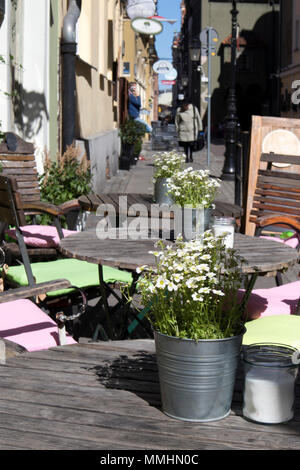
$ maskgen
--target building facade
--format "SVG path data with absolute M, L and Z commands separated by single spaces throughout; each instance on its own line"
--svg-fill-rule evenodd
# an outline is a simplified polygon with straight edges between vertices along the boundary
M 285 0 L 281 2 L 281 65 L 280 69 L 281 89 L 281 116 L 285 117 L 298 118 L 300 117 L 300 0 Z
M 237 32 L 236 87 L 238 119 L 243 129 L 248 131 L 252 114 L 279 115 L 279 97 L 278 84 L 279 62 L 279 46 L 280 42 L 279 31 L 280 24 L 279 1 L 259 0 L 253 1 L 237 1 Z M 182 24 L 179 43 L 176 48 L 176 55 L 182 57 L 182 66 L 181 75 L 184 79 L 180 86 L 185 96 L 191 99 L 199 107 L 204 123 L 206 122 L 208 90 L 208 56 L 202 49 L 199 61 L 195 63 L 191 61 L 189 52 L 191 47 L 201 47 L 200 34 L 206 27 L 211 26 L 217 33 L 219 39 L 216 45 L 216 51 L 211 63 L 211 86 L 212 122 L 213 132 L 217 135 L 222 132 L 226 117 L 227 95 L 230 85 L 232 69 L 231 64 L 232 0 L 204 0 L 200 2 L 195 0 L 184 0 L 182 8 Z
M 140 54 L 132 55 L 132 71 L 139 84 L 145 110 L 145 119 L 150 121 L 156 118 L 155 107 L 157 80 L 153 74 L 149 57 L 149 45 L 155 41 L 135 34 L 126 15 L 126 0 L 1 0 L 0 7 L 0 108 L 1 129 L 5 132 L 10 131 L 14 132 L 27 141 L 34 143 L 38 170 L 43 171 L 43 157 L 46 151 L 53 160 L 64 150 L 64 129 L 74 118 L 74 138 L 86 153 L 91 162 L 94 191 L 101 191 L 107 177 L 115 174 L 118 169 L 120 150 L 119 126 L 126 112 L 126 104 L 124 83 L 127 79 L 125 64 L 127 60 L 125 53 L 131 49 L 135 52 L 141 50 Z M 74 70 L 75 78 L 74 93 L 70 92 L 68 84 L 64 81 L 66 76 L 64 56 L 68 48 L 74 50 Z M 70 116 L 66 115 L 64 105 L 68 91 L 75 101 L 75 110 Z M 74 35 L 74 45 L 70 42 L 63 50 L 64 36 Z M 71 20 L 74 31 L 69 31 Z

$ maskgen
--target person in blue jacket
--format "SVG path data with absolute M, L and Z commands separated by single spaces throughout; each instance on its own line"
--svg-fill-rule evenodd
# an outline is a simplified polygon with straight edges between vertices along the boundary
M 146 130 L 146 132 L 150 133 L 152 132 L 152 128 L 145 121 L 139 117 L 140 113 L 141 105 L 141 99 L 139 95 L 138 94 L 137 87 L 136 83 L 131 83 L 129 86 L 128 108 L 128 113 L 130 117 L 136 121 L 139 122 L 145 126 Z

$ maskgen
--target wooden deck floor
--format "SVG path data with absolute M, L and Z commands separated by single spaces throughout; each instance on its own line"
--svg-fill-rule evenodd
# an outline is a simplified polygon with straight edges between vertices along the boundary
M 251 450 L 300 449 L 300 437 L 299 408 L 296 412 L 295 419 L 287 424 L 267 426 L 248 422 L 241 415 L 241 383 L 238 379 L 231 414 L 225 419 L 210 423 L 189 423 L 170 418 L 163 414 L 160 408 L 160 396 L 153 340 L 133 340 L 133 341 L 93 343 L 62 347 L 47 351 L 23 354 L 8 360 L 6 364 L 0 366 L 0 450 L 7 450 L 139 450 L 230 450 Z

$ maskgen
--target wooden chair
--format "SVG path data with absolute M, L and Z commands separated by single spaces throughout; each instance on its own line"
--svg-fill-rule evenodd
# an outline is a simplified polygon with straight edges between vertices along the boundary
M 249 221 L 256 225 L 256 232 L 261 233 L 263 229 L 269 226 L 276 225 L 283 227 L 289 227 L 293 229 L 298 233 L 300 229 L 300 173 L 294 173 L 286 171 L 279 167 L 274 166 L 274 164 L 300 165 L 300 156 L 282 155 L 261 153 L 260 161 L 266 163 L 266 169 L 258 168 L 257 181 L 250 213 Z
M 269 236 L 275 241 L 285 243 L 297 249 L 300 247 L 300 173 L 288 171 L 285 166 L 294 165 L 300 165 L 300 156 L 286 155 L 280 155 L 273 153 L 261 153 L 260 162 L 257 172 L 257 178 L 253 197 L 247 197 L 247 208 L 245 212 L 249 217 L 247 225 L 254 224 L 255 226 L 254 232 L 255 236 Z M 288 230 L 292 230 L 295 234 L 287 239 L 280 238 L 281 232 Z M 279 286 L 282 283 L 281 276 L 277 273 L 276 281 Z
M 39 186 L 38 175 L 34 153 L 33 145 L 24 141 L 19 137 L 12 133 L 6 133 L 6 141 L 0 144 L 0 158 L 1 176 L 13 177 L 16 183 L 15 191 L 18 191 L 18 199 L 22 204 L 22 211 L 19 207 L 20 226 L 28 226 L 26 216 L 30 216 L 35 224 L 35 216 L 46 213 L 56 217 L 58 223 L 58 218 L 62 216 L 66 216 L 68 228 L 73 231 L 80 210 L 80 206 L 77 199 L 61 204 L 54 209 L 54 206 L 42 201 Z M 58 253 L 55 247 L 38 247 L 30 247 L 30 256 L 36 259 L 55 259 Z M 6 249 L 7 257 L 10 253 L 11 259 L 20 259 L 20 251 L 17 244 L 12 242 L 6 245 Z M 0 228 L 0 232 L 3 236 L 6 227 L 0 217 L 1 224 Z
M 92 310 L 92 327 L 96 323 L 96 330 L 100 332 L 105 340 L 107 337 L 102 324 L 105 320 L 106 313 L 102 306 L 103 301 L 100 287 L 98 265 L 70 258 L 65 258 L 42 262 L 31 262 L 29 252 L 26 246 L 20 226 L 24 209 L 31 210 L 35 203 L 24 203 L 21 199 L 18 191 L 17 184 L 14 178 L 0 176 L 0 219 L 15 227 L 19 247 L 23 264 L 16 266 L 10 266 L 5 276 L 5 287 L 18 287 L 28 285 L 32 287 L 36 284 L 57 279 L 63 275 L 70 283 L 71 287 L 52 292 L 48 292 L 44 304 L 53 311 L 60 308 L 60 302 L 68 302 L 69 308 L 73 309 L 76 316 L 76 309 L 81 308 L 83 291 L 88 299 L 98 299 L 97 304 Z M 125 283 L 132 285 L 132 274 L 109 266 L 103 266 L 103 281 L 105 285 Z M 44 206 L 39 203 L 39 208 L 43 208 L 45 212 L 51 214 L 56 221 L 61 212 L 57 207 L 48 204 Z M 75 339 L 80 336 L 80 330 L 76 329 Z M 84 325 L 84 315 L 82 321 Z

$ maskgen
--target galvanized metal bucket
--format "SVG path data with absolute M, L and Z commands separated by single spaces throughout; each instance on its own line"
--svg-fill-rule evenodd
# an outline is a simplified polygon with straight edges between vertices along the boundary
M 242 334 L 229 338 L 217 340 L 201 340 L 197 341 L 167 336 L 156 331 L 154 332 L 163 412 L 169 416 L 185 421 L 204 422 L 219 420 L 226 417 L 230 412 L 237 367 L 240 355 L 244 330 Z
M 167 193 L 168 190 L 166 184 L 167 178 L 157 178 L 154 185 L 154 198 L 156 203 L 162 205 L 162 204 L 166 204 L 170 206 L 174 203 L 173 198 L 169 195 Z
M 211 220 L 212 216 L 213 209 L 211 208 L 205 208 L 204 211 L 204 229 L 205 231 L 209 229 L 210 227 Z
M 184 240 L 188 241 L 196 239 L 201 239 L 203 235 L 204 231 L 204 208 L 196 208 L 182 207 L 176 206 L 174 213 L 174 234 L 176 239 L 180 233 Z
M 185 207 L 175 206 L 174 217 L 174 235 L 176 239 L 179 234 L 181 234 L 186 242 L 187 241 L 195 239 L 201 239 L 204 232 L 210 228 L 210 224 L 212 213 L 212 208 L 193 208 Z

